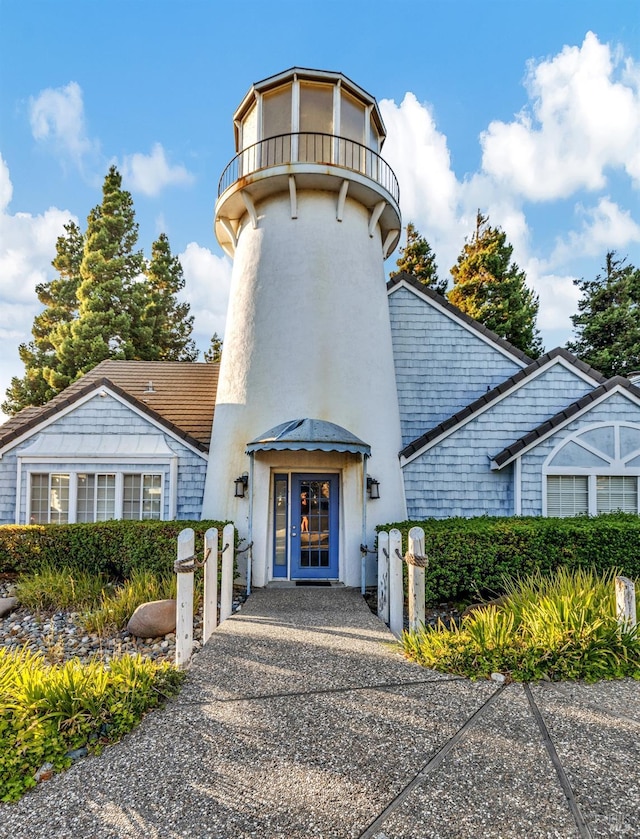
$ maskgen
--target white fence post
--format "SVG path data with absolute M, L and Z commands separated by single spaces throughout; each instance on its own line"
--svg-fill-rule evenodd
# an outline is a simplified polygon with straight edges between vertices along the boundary
M 389 626 L 392 633 L 400 638 L 404 628 L 404 619 L 403 610 L 404 606 L 403 585 L 403 563 L 401 550 L 402 546 L 402 536 L 400 530 L 393 528 L 389 534 Z
M 187 666 L 191 658 L 193 645 L 193 609 L 194 575 L 195 562 L 194 551 L 195 538 L 193 529 L 187 528 L 179 532 L 177 548 L 177 559 L 174 566 L 177 576 L 176 619 L 176 652 L 175 659 L 176 667 L 183 668 Z
M 389 534 L 381 530 L 378 534 L 378 584 L 377 607 L 378 617 L 388 625 L 389 623 Z
M 203 645 L 207 642 L 217 625 L 218 564 L 218 528 L 211 528 L 206 531 L 204 538 L 204 555 L 205 559 L 204 572 L 203 637 Z
M 634 629 L 637 623 L 636 607 L 635 586 L 633 581 L 626 577 L 616 576 L 615 581 L 617 615 L 617 619 L 622 631 L 628 632 Z
M 408 563 L 408 596 L 409 618 L 409 629 L 416 632 L 425 621 L 425 567 L 415 563 L 424 562 L 425 544 L 424 530 L 419 527 L 414 527 L 409 531 L 408 542 L 408 552 L 414 559 Z
M 233 591 L 233 572 L 235 553 L 235 532 L 233 524 L 227 524 L 224 528 L 222 541 L 223 545 L 221 579 L 220 606 L 220 624 L 232 615 Z

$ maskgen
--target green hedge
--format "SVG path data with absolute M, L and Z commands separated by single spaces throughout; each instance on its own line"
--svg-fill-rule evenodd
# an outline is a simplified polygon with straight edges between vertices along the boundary
M 172 573 L 177 551 L 177 536 L 185 527 L 192 527 L 195 533 L 196 555 L 202 555 L 204 534 L 209 527 L 217 527 L 221 538 L 224 523 L 212 521 L 195 522 L 191 521 L 106 521 L 108 522 L 59 525 L 0 525 L 0 572 L 14 572 L 25 573 L 37 571 L 44 562 L 89 571 L 101 571 L 113 578 L 126 579 L 134 568 L 147 569 L 159 574 Z
M 560 518 L 455 518 L 440 520 L 411 521 L 379 526 L 378 531 L 396 528 L 402 532 L 403 552 L 407 550 L 408 531 L 414 526 L 422 527 L 425 532 L 425 549 L 430 561 L 426 574 L 427 603 L 467 601 L 502 593 L 504 575 L 521 575 L 537 571 L 548 572 L 561 566 L 593 568 L 599 573 L 614 568 L 620 573 L 631 578 L 640 578 L 640 515 L 616 513 L 592 517 Z

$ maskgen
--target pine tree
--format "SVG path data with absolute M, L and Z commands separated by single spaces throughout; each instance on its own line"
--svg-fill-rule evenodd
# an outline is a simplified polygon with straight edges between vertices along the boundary
M 32 329 L 33 341 L 19 346 L 19 356 L 25 367 L 24 378 L 13 377 L 6 393 L 7 398 L 1 409 L 8 414 L 13 414 L 28 405 L 43 405 L 58 392 L 44 379 L 43 369 L 53 369 L 56 364 L 55 349 L 51 341 L 52 333 L 62 324 L 68 324 L 76 317 L 78 308 L 77 291 L 80 281 L 80 265 L 83 253 L 84 239 L 79 227 L 72 221 L 65 225 L 66 235 L 59 237 L 56 244 L 56 256 L 51 264 L 60 273 L 57 278 L 38 285 L 36 291 L 38 299 L 46 308 L 34 318 Z
M 25 367 L 25 377 L 13 379 L 2 408 L 6 413 L 15 413 L 28 405 L 41 405 L 104 359 L 111 358 L 150 360 L 195 360 L 198 352 L 191 337 L 193 323 L 188 303 L 178 303 L 176 295 L 185 285 L 180 261 L 171 254 L 168 238 L 163 233 L 153 245 L 151 261 L 146 262 L 142 251 L 137 250 L 138 227 L 130 193 L 122 189 L 122 178 L 112 165 L 104 181 L 102 202 L 89 213 L 85 234 L 72 222 L 65 227 L 66 235 L 58 239 L 53 265 L 60 276 L 37 287 L 37 294 L 45 309 L 33 320 L 33 341 L 18 348 Z
M 400 249 L 400 255 L 396 262 L 398 270 L 390 272 L 390 278 L 404 272 L 411 274 L 422 283 L 442 295 L 446 294 L 447 284 L 446 280 L 439 280 L 437 273 L 437 267 L 435 256 L 429 243 L 417 230 L 411 221 L 407 225 L 407 238 L 406 245 Z
M 211 339 L 209 348 L 204 353 L 204 361 L 208 363 L 218 363 L 221 361 L 223 342 L 216 331 L 214 333 Z
M 478 210 L 475 233 L 465 244 L 456 264 L 451 270 L 454 280 L 454 285 L 447 295 L 450 302 L 534 359 L 542 353 L 541 339 L 536 323 L 539 306 L 538 296 L 526 285 L 526 275 L 511 259 L 513 248 L 506 240 L 506 234 L 499 228 L 490 227 L 487 217 Z
M 175 295 L 184 288 L 185 283 L 182 267 L 178 258 L 172 255 L 168 238 L 163 232 L 152 246 L 152 256 L 145 269 L 146 283 L 138 283 L 133 287 L 134 296 L 140 298 L 136 313 L 136 357 L 151 360 L 195 361 L 199 354 L 191 335 L 194 321 L 188 302 L 179 303 Z
M 582 293 L 582 298 L 578 304 L 579 314 L 572 316 L 576 340 L 567 344 L 567 348 L 589 364 L 607 376 L 621 375 L 625 376 L 640 369 L 640 269 L 625 264 L 626 260 L 616 259 L 615 250 L 606 254 L 605 273 L 591 281 L 575 280 Z

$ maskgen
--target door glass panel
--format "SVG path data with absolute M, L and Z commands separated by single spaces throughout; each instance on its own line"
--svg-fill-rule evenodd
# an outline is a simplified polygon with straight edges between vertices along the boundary
M 274 521 L 274 528 L 275 532 L 274 543 L 274 563 L 276 567 L 282 568 L 286 568 L 287 560 L 287 496 L 288 492 L 286 476 L 275 476 Z
M 300 565 L 304 568 L 328 568 L 330 560 L 330 540 L 329 517 L 330 481 L 314 480 L 307 480 L 300 483 Z

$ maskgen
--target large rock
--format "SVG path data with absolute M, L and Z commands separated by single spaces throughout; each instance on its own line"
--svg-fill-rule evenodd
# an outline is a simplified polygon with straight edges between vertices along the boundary
M 18 598 L 12 596 L 10 597 L 6 597 L 0 598 L 0 619 L 5 617 L 18 607 Z
M 143 603 L 137 607 L 127 625 L 127 630 L 133 635 L 143 638 L 155 638 L 175 631 L 176 625 L 176 599 L 168 599 Z

